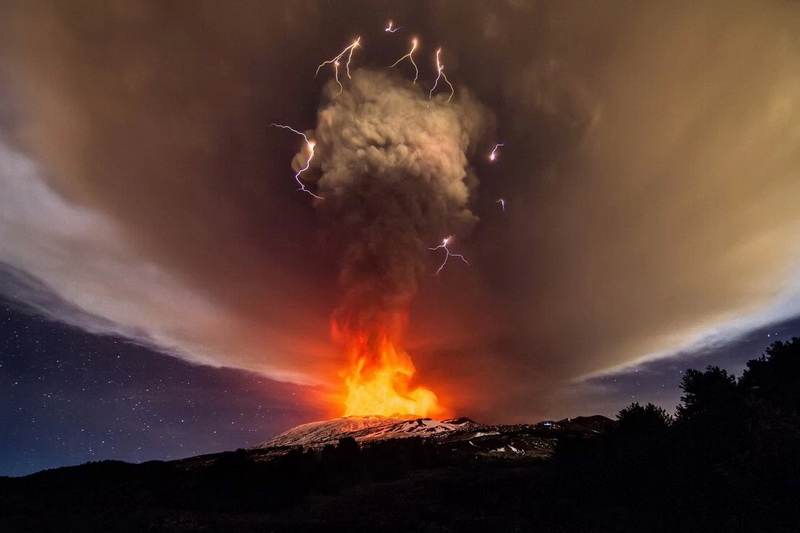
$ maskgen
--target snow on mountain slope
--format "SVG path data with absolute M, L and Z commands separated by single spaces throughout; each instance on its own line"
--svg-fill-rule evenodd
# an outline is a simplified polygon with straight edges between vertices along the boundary
M 477 423 L 465 418 L 439 421 L 428 418 L 404 417 L 392 418 L 376 416 L 352 416 L 304 424 L 291 429 L 252 448 L 259 449 L 283 446 L 297 446 L 318 447 L 329 443 L 334 444 L 341 438 L 352 437 L 360 442 L 420 436 L 437 436 L 479 427 Z
M 399 422 L 391 425 L 364 429 L 352 432 L 348 435 L 360 441 L 378 440 L 398 438 L 418 436 L 429 436 L 440 435 L 460 430 L 472 429 L 470 425 L 478 426 L 473 421 L 466 421 L 459 423 L 451 420 L 439 421 L 428 418 L 419 418 L 421 419 L 410 420 Z
M 270 457 L 288 452 L 287 446 L 297 446 L 319 449 L 329 444 L 336 445 L 341 438 L 351 437 L 363 445 L 395 439 L 418 437 L 445 447 L 450 454 L 469 456 L 483 456 L 490 460 L 539 460 L 552 456 L 557 442 L 562 437 L 580 435 L 588 436 L 602 434 L 614 425 L 613 421 L 603 416 L 596 415 L 588 417 L 579 417 L 554 421 L 545 421 L 537 424 L 491 425 L 478 424 L 467 418 L 450 419 L 441 421 L 413 416 L 392 418 L 377 416 L 353 416 L 309 423 L 296 427 L 252 448 L 261 457 Z
M 376 415 L 372 416 L 351 416 L 303 424 L 290 429 L 254 447 L 255 449 L 282 446 L 291 446 L 302 445 L 306 446 L 333 441 L 350 432 L 372 428 L 392 425 L 407 420 L 406 418 L 388 418 L 383 416 Z

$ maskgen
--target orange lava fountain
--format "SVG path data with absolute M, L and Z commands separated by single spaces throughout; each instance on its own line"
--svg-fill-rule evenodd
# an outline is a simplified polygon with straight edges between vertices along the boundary
M 380 415 L 390 417 L 401 415 L 413 415 L 422 416 L 441 415 L 444 410 L 439 404 L 436 394 L 427 388 L 411 386 L 411 381 L 416 371 L 409 355 L 395 346 L 390 334 L 381 332 L 371 334 L 363 333 L 344 333 L 334 327 L 334 336 L 345 344 L 347 351 L 347 368 L 340 372 L 345 381 L 347 391 L 344 416 L 359 415 Z

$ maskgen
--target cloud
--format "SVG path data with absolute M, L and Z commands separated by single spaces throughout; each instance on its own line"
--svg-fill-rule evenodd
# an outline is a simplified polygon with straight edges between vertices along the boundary
M 19 304 L 56 319 L 94 333 L 117 335 L 195 363 L 217 366 L 231 366 L 265 372 L 277 377 L 290 377 L 307 383 L 313 379 L 297 371 L 293 365 L 287 368 L 268 360 L 258 361 L 250 352 L 253 348 L 237 341 L 242 336 L 252 335 L 246 322 L 222 306 L 208 300 L 202 293 L 192 290 L 157 264 L 144 258 L 127 240 L 115 221 L 100 213 L 66 202 L 42 181 L 38 168 L 30 159 L 0 142 L 0 290 Z
M 395 315 L 405 315 L 412 299 L 417 293 L 418 279 L 425 272 L 428 248 L 451 234 L 466 234 L 478 220 L 468 207 L 470 192 L 477 182 L 467 160 L 486 128 L 488 113 L 466 91 L 451 103 L 440 97 L 431 99 L 417 86 L 395 74 L 368 70 L 356 70 L 344 93 L 337 92 L 338 83 L 329 83 L 325 96 L 328 101 L 319 112 L 318 123 L 312 135 L 317 144 L 311 170 L 319 169 L 318 188 L 324 199 L 316 203 L 324 218 L 324 225 L 341 248 L 339 284 L 344 292 L 336 317 L 343 328 L 363 332 L 375 327 L 385 328 Z M 376 326 L 375 321 L 388 323 Z
M 496 363 L 513 371 L 489 369 L 521 387 L 516 403 L 547 404 L 556 384 L 630 363 L 648 354 L 674 351 L 705 330 L 744 316 L 757 317 L 790 289 L 798 271 L 798 217 L 792 207 L 800 198 L 798 138 L 800 105 L 800 74 L 797 70 L 800 18 L 797 6 L 735 4 L 722 14 L 716 5 L 666 6 L 611 4 L 592 11 L 570 5 L 540 6 L 521 12 L 512 7 L 493 9 L 503 28 L 461 51 L 476 69 L 462 69 L 457 76 L 476 80 L 475 92 L 488 95 L 506 141 L 502 173 L 490 194 L 508 200 L 505 221 L 492 224 L 475 244 L 489 295 L 508 325 L 506 334 L 514 346 Z M 477 12 L 474 25 L 457 31 L 480 33 L 481 14 Z M 742 329 L 761 324 L 755 321 L 737 324 Z
M 426 5 L 298 2 L 172 8 L 156 3 L 118 3 L 72 10 L 56 2 L 8 6 L 2 43 L 6 84 L 0 86 L 0 116 L 5 130 L 2 261 L 41 280 L 64 301 L 93 314 L 207 362 L 331 384 L 341 360 L 327 338 L 329 313 L 337 304 L 337 257 L 323 213 L 315 214 L 307 195 L 297 194 L 289 167 L 298 140 L 268 125 L 280 121 L 304 130 L 314 124 L 325 75 L 313 78 L 315 65 L 360 34 L 359 65 L 383 69 L 405 52 L 410 30 L 420 35 L 421 88 L 432 85 L 434 46 L 442 45 L 448 76 L 461 96 L 468 90 L 495 113 L 503 154 L 494 166 L 482 162 L 496 139 L 485 138 L 468 157 L 481 183 L 468 185 L 471 201 L 456 204 L 481 219 L 471 235 L 458 241 L 472 266 L 449 270 L 437 282 L 434 256 L 427 257 L 410 317 L 408 347 L 423 379 L 461 410 L 490 418 L 550 416 L 581 408 L 581 397 L 558 395 L 560 388 L 585 375 L 602 373 L 653 354 L 665 355 L 724 323 L 747 329 L 791 292 L 797 272 L 800 153 L 800 8 L 792 3 L 667 5 L 612 3 L 595 6 L 516 2 L 435 2 Z M 378 135 L 345 137 L 333 119 L 326 134 L 340 142 L 361 140 L 365 156 L 386 132 L 382 122 L 358 124 Z M 335 172 L 319 181 L 323 197 L 340 187 Z M 390 35 L 381 30 L 390 11 L 392 19 L 409 30 Z M 433 164 L 446 154 L 432 144 L 420 164 Z M 346 164 L 369 164 L 370 158 L 353 157 Z M 508 204 L 504 214 L 495 202 L 502 196 Z M 347 103 L 342 94 L 329 112 Z M 424 228 L 434 234 L 448 224 Z

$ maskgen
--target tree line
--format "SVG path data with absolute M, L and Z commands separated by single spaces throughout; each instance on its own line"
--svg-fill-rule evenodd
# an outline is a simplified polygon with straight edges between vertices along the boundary
M 559 478 L 554 484 L 573 495 L 581 494 L 605 513 L 610 508 L 620 508 L 619 525 L 652 521 L 652 530 L 752 531 L 800 531 L 800 337 L 787 342 L 773 342 L 761 357 L 748 361 L 740 378 L 715 365 L 704 370 L 688 369 L 680 385 L 683 394 L 674 416 L 656 405 L 633 403 L 619 412 L 616 426 L 600 440 L 573 439 L 562 441 L 555 456 Z

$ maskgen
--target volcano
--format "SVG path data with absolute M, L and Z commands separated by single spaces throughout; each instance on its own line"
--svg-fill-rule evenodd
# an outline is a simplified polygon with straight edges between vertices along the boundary
M 295 427 L 250 448 L 251 453 L 271 458 L 297 448 L 316 450 L 329 446 L 335 446 L 343 439 L 352 438 L 363 449 L 388 441 L 414 438 L 431 444 L 437 447 L 446 447 L 449 453 L 465 457 L 484 457 L 498 459 L 539 459 L 549 457 L 553 452 L 557 439 L 572 435 L 598 435 L 609 429 L 613 423 L 610 419 L 599 415 L 541 422 L 536 424 L 502 425 L 490 425 L 479 423 L 465 417 L 439 420 L 411 415 L 396 415 L 392 417 L 371 415 L 367 416 L 347 416 L 328 420 L 312 422 Z
M 425 417 L 417 417 L 413 415 L 397 415 L 393 417 L 386 417 L 377 415 L 349 416 L 323 421 L 312 422 L 295 427 L 251 448 L 262 449 L 286 446 L 301 446 L 314 448 L 336 443 L 343 438 L 352 437 L 358 442 L 364 442 L 399 438 L 445 436 L 456 432 L 468 432 L 485 427 L 467 418 L 450 419 L 439 421 Z
M 45 471 L 22 478 L 0 478 L 0 523 L 5 531 L 41 530 L 56 531 L 161 531 L 173 533 L 203 530 L 299 532 L 344 531 L 431 531 L 432 523 L 441 531 L 530 531 L 550 519 L 551 491 L 558 489 L 563 470 L 560 461 L 548 461 L 559 442 L 597 446 L 614 423 L 602 415 L 518 425 L 486 425 L 467 418 L 436 420 L 428 417 L 367 415 L 343 417 L 300 425 L 253 447 L 168 461 L 150 461 L 139 465 L 107 460 Z M 571 520 L 575 506 L 571 503 L 564 516 Z

